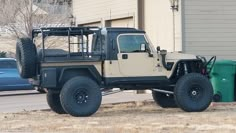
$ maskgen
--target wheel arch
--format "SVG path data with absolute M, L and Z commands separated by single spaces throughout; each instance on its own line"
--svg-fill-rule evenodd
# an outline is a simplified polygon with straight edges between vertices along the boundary
M 194 70 L 190 70 L 189 74 L 190 73 L 194 72 L 197 73 L 201 73 L 201 71 L 203 68 L 203 64 L 202 60 L 198 59 L 182 59 L 178 61 L 177 61 L 173 67 L 173 69 L 172 73 L 169 78 L 171 80 L 175 82 L 176 80 L 180 78 L 181 77 L 175 77 L 177 76 L 177 72 L 179 68 L 178 68 L 180 64 L 182 64 L 186 63 L 188 66 L 189 67 L 193 67 L 190 65 L 197 65 L 194 67 L 199 67 Z M 182 74 L 181 76 L 183 76 Z
M 101 75 L 95 67 L 91 65 L 92 66 L 81 66 L 73 67 L 63 68 L 61 71 L 61 73 L 59 77 L 58 82 L 63 85 L 66 82 L 70 79 L 77 76 L 83 76 L 91 78 L 93 80 L 100 85 L 102 81 Z

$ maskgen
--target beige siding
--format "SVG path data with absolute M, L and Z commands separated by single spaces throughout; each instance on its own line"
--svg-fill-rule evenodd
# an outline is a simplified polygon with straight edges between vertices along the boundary
M 172 11 L 170 8 L 170 4 L 169 0 L 145 0 L 144 5 L 145 5 L 144 10 L 144 17 L 145 21 L 144 24 L 145 30 L 150 38 L 152 42 L 155 46 L 161 46 L 162 49 L 166 49 L 169 51 L 182 51 L 182 45 L 181 22 L 180 17 L 181 19 L 180 12 L 182 11 L 175 12 L 175 29 L 176 27 L 175 35 L 175 39 L 176 43 L 174 47 L 173 30 L 173 18 Z
M 91 22 L 93 23 L 89 22 L 91 23 L 85 23 L 81 25 L 84 26 L 89 26 L 102 27 L 102 23 L 100 22 Z
M 216 54 L 218 59 L 231 59 L 236 60 L 236 4 L 236 0 L 184 0 L 184 12 L 183 17 L 184 33 L 183 31 L 184 37 L 184 51 L 188 53 L 203 55 L 210 57 Z
M 113 27 L 134 27 L 134 22 L 133 18 L 123 18 L 125 19 L 111 20 L 110 22 L 110 26 Z
M 101 22 L 100 25 L 102 27 L 108 26 L 117 27 L 133 27 L 138 28 L 138 0 L 101 0 L 97 1 L 87 0 L 75 0 L 73 4 L 73 11 L 77 21 L 77 24 L 86 25 L 97 24 L 97 22 Z M 176 18 L 175 25 L 176 30 L 175 33 L 175 41 L 176 43 L 174 47 L 173 32 L 173 18 L 169 0 L 164 1 L 162 0 L 144 0 L 144 30 L 146 31 L 152 42 L 156 46 L 161 46 L 162 49 L 166 49 L 169 51 L 182 51 L 182 36 L 181 32 L 182 32 L 180 16 L 181 11 L 175 13 L 175 20 Z
M 102 26 L 105 26 L 105 22 L 108 20 L 120 19 L 129 17 L 133 17 L 134 18 L 134 22 L 135 28 L 137 25 L 137 0 L 74 0 L 73 3 L 73 12 L 76 19 L 77 24 L 91 23 L 100 21 L 102 22 Z

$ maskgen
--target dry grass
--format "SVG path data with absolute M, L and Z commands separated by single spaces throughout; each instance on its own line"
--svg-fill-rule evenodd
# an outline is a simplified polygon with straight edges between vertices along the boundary
M 0 36 L 0 44 L 1 50 L 0 51 L 15 52 L 16 42 L 16 40 L 11 38 L 12 37 L 4 37 Z
M 97 113 L 91 117 L 84 118 L 80 118 L 72 117 L 66 114 L 64 115 L 59 115 L 54 113 L 49 110 L 33 111 L 29 112 L 25 112 L 10 114 L 0 114 L 0 131 L 3 132 L 65 132 L 94 133 L 156 133 L 160 132 L 169 133 L 182 133 L 217 132 L 221 133 L 236 132 L 236 106 L 234 105 L 214 106 L 210 107 L 207 111 L 199 113 L 186 113 L 179 109 L 164 109 L 157 107 L 154 103 L 149 101 L 150 102 L 133 102 L 118 104 L 111 104 L 103 105 Z

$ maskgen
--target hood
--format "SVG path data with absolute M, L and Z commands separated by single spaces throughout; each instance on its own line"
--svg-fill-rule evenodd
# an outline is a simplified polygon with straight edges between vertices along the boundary
M 171 53 L 167 53 L 166 58 L 168 60 L 184 60 L 197 59 L 196 55 L 188 54 L 181 53 L 177 52 L 169 52 Z

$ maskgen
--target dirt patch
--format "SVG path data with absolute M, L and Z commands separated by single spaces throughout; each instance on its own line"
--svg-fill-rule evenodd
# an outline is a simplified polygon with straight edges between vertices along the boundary
M 147 101 L 143 102 L 133 102 L 117 104 L 110 104 L 102 105 L 99 111 L 94 115 L 92 117 L 80 118 L 73 117 L 67 114 L 63 115 L 59 115 L 54 113 L 49 110 L 34 111 L 6 114 L 0 114 L 0 132 L 61 132 L 98 133 L 144 133 L 156 133 L 160 132 L 171 133 L 182 133 L 217 132 L 221 133 L 236 132 L 236 105 L 234 104 L 219 105 L 215 106 L 211 106 L 207 111 L 199 113 L 186 113 L 179 109 L 164 109 L 157 106 L 151 101 Z

